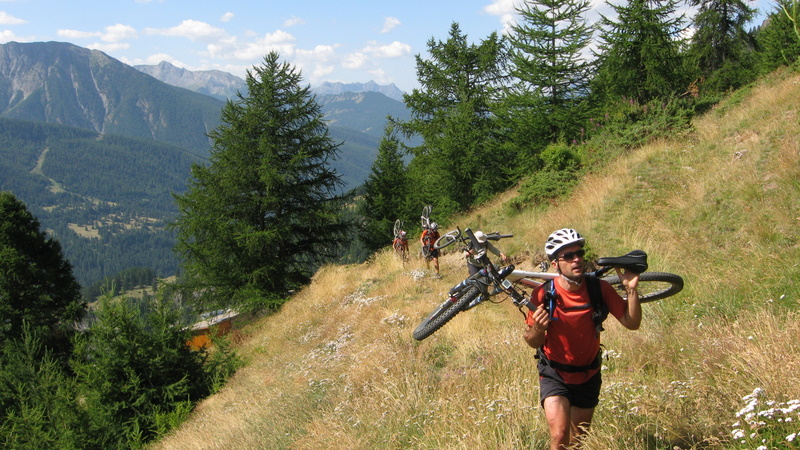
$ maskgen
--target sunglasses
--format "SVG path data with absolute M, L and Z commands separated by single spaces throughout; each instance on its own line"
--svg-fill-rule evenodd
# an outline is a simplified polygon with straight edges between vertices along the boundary
M 582 259 L 585 255 L 586 251 L 582 249 L 580 249 L 580 250 L 572 252 L 566 252 L 559 256 L 559 260 L 560 259 L 567 261 L 571 261 L 574 260 L 576 256 Z

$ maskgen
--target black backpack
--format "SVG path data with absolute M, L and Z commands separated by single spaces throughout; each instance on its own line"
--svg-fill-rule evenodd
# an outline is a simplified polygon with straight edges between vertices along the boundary
M 588 292 L 593 310 L 592 316 L 598 336 L 601 331 L 605 331 L 602 325 L 609 313 L 608 305 L 603 300 L 600 281 L 595 272 L 588 272 L 585 277 Z M 553 280 L 548 280 L 545 284 L 545 306 L 551 314 L 550 307 L 555 304 L 555 300 L 556 292 L 553 284 Z

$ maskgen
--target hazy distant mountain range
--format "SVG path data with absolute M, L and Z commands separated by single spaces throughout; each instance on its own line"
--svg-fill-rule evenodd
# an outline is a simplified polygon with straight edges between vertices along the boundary
M 157 65 L 137 65 L 133 67 L 156 78 L 168 84 L 212 96 L 223 100 L 234 97 L 237 91 L 243 91 L 247 88 L 245 81 L 241 78 L 226 72 L 216 70 L 202 71 L 191 71 L 177 67 L 166 61 L 163 61 Z M 403 101 L 403 92 L 393 84 L 385 85 L 380 85 L 372 81 L 363 83 L 324 82 L 316 86 L 312 86 L 312 91 L 321 96 L 335 96 L 347 93 L 377 92 L 399 102 Z
M 243 87 L 243 80 L 221 71 L 190 72 L 165 63 L 134 68 L 98 51 L 58 42 L 16 43 L 0 44 L 0 189 L 12 191 L 60 241 L 69 260 L 75 265 L 77 278 L 84 285 L 132 266 L 150 266 L 163 276 L 175 273 L 177 262 L 172 252 L 173 236 L 164 226 L 176 213 L 171 194 L 183 191 L 189 178 L 191 162 L 205 163 L 211 144 L 205 134 L 220 125 L 219 116 L 224 100 Z M 332 163 L 349 190 L 360 185 L 368 175 L 380 141 L 387 114 L 406 120 L 410 116 L 403 103 L 376 91 L 346 92 L 343 85 L 329 84 L 324 87 L 341 91 L 335 94 L 316 93 L 333 138 L 341 143 L 340 158 Z M 380 90 L 386 88 L 367 82 L 359 88 Z

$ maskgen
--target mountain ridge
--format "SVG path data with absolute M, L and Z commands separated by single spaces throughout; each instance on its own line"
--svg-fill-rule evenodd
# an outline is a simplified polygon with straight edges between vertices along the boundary
M 155 65 L 134 65 L 133 67 L 165 83 L 208 95 L 223 100 L 234 97 L 238 91 L 246 91 L 246 83 L 244 79 L 230 73 L 218 70 L 191 70 L 178 67 L 167 61 L 162 61 Z M 311 91 L 322 96 L 334 96 L 346 93 L 352 93 L 375 92 L 380 93 L 394 100 L 402 102 L 404 93 L 395 84 L 381 85 L 371 80 L 363 83 L 350 83 L 325 81 L 318 85 L 311 85 Z
M 219 125 L 222 101 L 163 83 L 97 50 L 90 50 L 67 43 L 50 41 L 46 42 L 0 44 L 0 117 L 37 121 L 71 126 L 95 131 L 102 134 L 113 134 L 154 140 L 181 146 L 202 154 L 208 154 L 211 144 L 206 134 Z
M 63 243 L 66 256 L 74 263 L 80 283 L 86 285 L 127 267 L 105 260 L 122 252 L 132 265 L 145 266 L 148 253 L 160 261 L 152 265 L 159 275 L 173 274 L 178 260 L 171 253 L 171 237 L 162 228 L 175 212 L 170 194 L 183 191 L 190 176 L 190 164 L 207 161 L 211 144 L 205 133 L 218 125 L 223 101 L 189 89 L 173 86 L 97 51 L 53 41 L 49 42 L 0 44 L 0 141 L 8 143 L 0 152 L 0 188 L 14 193 Z M 387 112 L 403 115 L 405 106 L 379 93 L 344 93 L 335 97 L 319 96 L 327 105 L 320 102 L 333 140 L 342 144 L 338 157 L 330 162 L 342 179 L 344 193 L 357 187 L 366 180 L 379 145 Z M 212 73 L 233 82 L 228 73 Z M 195 75 L 178 71 L 190 80 Z M 162 161 L 155 167 L 149 161 Z

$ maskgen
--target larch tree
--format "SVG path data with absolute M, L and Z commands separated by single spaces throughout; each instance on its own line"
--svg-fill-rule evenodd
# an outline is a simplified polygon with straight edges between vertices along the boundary
M 511 139 L 514 145 L 521 149 L 533 146 L 539 149 L 560 139 L 570 140 L 579 138 L 581 128 L 586 119 L 589 82 L 593 74 L 589 47 L 593 33 L 593 27 L 587 24 L 585 16 L 590 7 L 589 0 L 538 0 L 525 2 L 517 11 L 520 19 L 512 26 L 508 37 L 510 44 L 510 72 L 515 82 L 510 85 L 503 110 L 514 124 L 510 130 L 521 139 Z
M 689 77 L 681 50 L 683 44 L 681 34 L 684 29 L 684 16 L 676 14 L 677 4 L 676 0 L 631 0 L 625 5 L 608 4 L 616 13 L 616 21 L 602 15 L 598 59 L 598 71 L 592 83 L 593 95 L 601 101 L 616 101 L 623 97 L 643 104 L 655 99 L 664 99 L 683 92 L 688 87 Z
M 800 0 L 779 0 L 777 6 L 770 12 L 762 27 L 755 33 L 759 49 L 759 68 L 761 73 L 768 73 L 781 66 L 791 66 L 798 63 L 800 56 L 800 16 Z
M 364 223 L 361 230 L 361 238 L 368 250 L 373 252 L 388 245 L 392 239 L 393 224 L 397 219 L 405 219 L 409 192 L 408 179 L 399 140 L 393 125 L 388 125 L 378 149 L 378 154 L 372 165 L 371 171 L 364 185 L 364 196 L 358 210 L 364 219 Z
M 484 200 L 508 186 L 508 158 L 496 144 L 496 118 L 492 113 L 493 104 L 498 100 L 506 61 L 505 43 L 495 32 L 478 44 L 470 44 L 457 23 L 452 23 L 447 41 L 438 41 L 432 38 L 428 42 L 429 60 L 416 55 L 417 77 L 421 87 L 404 96 L 404 102 L 411 112 L 411 119 L 397 124 L 406 137 L 417 136 L 423 139 L 422 145 L 410 149 L 414 157 L 409 166 L 409 176 L 414 187 L 413 196 L 418 206 L 430 204 L 443 216 L 470 206 L 476 201 Z
M 754 39 L 745 28 L 754 17 L 756 10 L 748 5 L 744 0 L 690 0 L 690 4 L 699 8 L 693 20 L 695 31 L 691 39 L 690 54 L 694 61 L 704 85 L 718 92 L 737 88 L 749 82 L 754 76 Z
M 294 67 L 279 61 L 279 55 L 273 51 L 265 57 L 263 65 L 248 71 L 246 76 L 247 94 L 239 93 L 236 100 L 229 100 L 222 111 L 221 125 L 210 133 L 213 144 L 209 165 L 193 165 L 189 188 L 185 194 L 176 197 L 180 212 L 173 226 L 178 229 L 177 248 L 183 259 L 184 278 L 199 304 L 214 307 L 237 307 L 244 310 L 276 307 L 284 302 L 289 292 L 307 283 L 316 267 L 335 256 L 349 227 L 341 219 L 342 197 L 336 191 L 342 185 L 339 177 L 328 163 L 337 156 L 339 144 L 332 141 L 326 123 L 308 86 L 301 87 L 301 75 Z
M 59 242 L 40 229 L 40 223 L 12 193 L 0 191 L 0 318 L 0 341 L 22 338 L 23 328 L 27 322 L 31 330 L 42 333 L 48 346 L 66 347 L 66 336 L 75 330 L 75 324 L 84 317 L 86 306 L 81 297 L 80 285 L 73 276 L 71 264 L 63 255 Z

